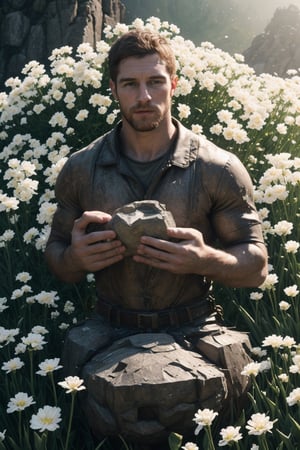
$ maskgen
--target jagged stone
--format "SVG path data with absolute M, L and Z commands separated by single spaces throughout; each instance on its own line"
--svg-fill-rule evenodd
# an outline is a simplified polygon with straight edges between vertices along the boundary
M 182 348 L 170 335 L 163 333 L 143 333 L 118 340 L 108 348 L 97 353 L 84 367 L 81 375 L 89 389 L 82 399 L 82 404 L 88 418 L 91 427 L 96 436 L 121 434 L 132 441 L 154 444 L 163 440 L 174 430 L 186 433 L 194 428 L 193 419 L 197 409 L 207 407 L 219 412 L 228 396 L 228 390 L 224 373 L 199 354 Z
M 107 228 L 113 229 L 116 233 L 118 237 L 126 247 L 126 255 L 131 255 L 136 253 L 136 249 L 140 241 L 141 235 L 146 235 L 167 240 L 169 239 L 167 233 L 167 227 L 175 227 L 176 225 L 173 217 L 170 211 L 167 211 L 166 206 L 154 200 L 145 200 L 131 203 L 120 208 L 115 211 L 110 222 L 108 223 Z

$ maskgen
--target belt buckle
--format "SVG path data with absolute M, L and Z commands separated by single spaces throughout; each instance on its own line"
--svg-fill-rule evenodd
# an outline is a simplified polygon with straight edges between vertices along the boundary
M 156 313 L 138 313 L 137 316 L 137 327 L 143 329 L 149 329 L 151 330 L 158 329 L 158 314 Z

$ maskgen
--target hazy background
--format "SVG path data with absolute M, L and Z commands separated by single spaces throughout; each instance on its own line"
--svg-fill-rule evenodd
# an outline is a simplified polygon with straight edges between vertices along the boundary
M 190 39 L 196 44 L 206 41 L 212 42 L 215 46 L 231 53 L 237 52 L 241 53 L 249 47 L 254 37 L 263 32 L 266 26 L 271 20 L 277 7 L 287 7 L 292 4 L 300 8 L 300 0 L 123 0 L 126 7 L 126 22 L 130 23 L 134 18 L 139 17 L 145 19 L 152 15 L 175 24 L 181 29 L 181 34 L 185 39 Z

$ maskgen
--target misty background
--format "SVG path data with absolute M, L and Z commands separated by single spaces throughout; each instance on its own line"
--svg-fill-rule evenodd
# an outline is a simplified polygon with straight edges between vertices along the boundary
M 277 8 L 285 8 L 290 5 L 294 5 L 300 8 L 300 0 L 185 0 L 123 0 L 126 10 L 125 15 L 127 24 L 138 17 L 145 19 L 151 16 L 159 17 L 161 20 L 165 20 L 176 25 L 180 28 L 182 36 L 186 39 L 190 39 L 197 45 L 204 41 L 210 41 L 217 47 L 232 54 L 236 52 L 242 53 L 250 46 L 253 39 L 259 34 L 263 33 L 265 28 L 271 20 Z

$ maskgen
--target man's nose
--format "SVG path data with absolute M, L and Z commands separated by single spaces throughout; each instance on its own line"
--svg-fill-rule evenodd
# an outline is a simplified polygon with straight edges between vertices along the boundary
M 150 100 L 151 98 L 151 96 L 149 92 L 148 88 L 146 84 L 141 84 L 139 88 L 138 99 L 141 102 L 145 102 Z

